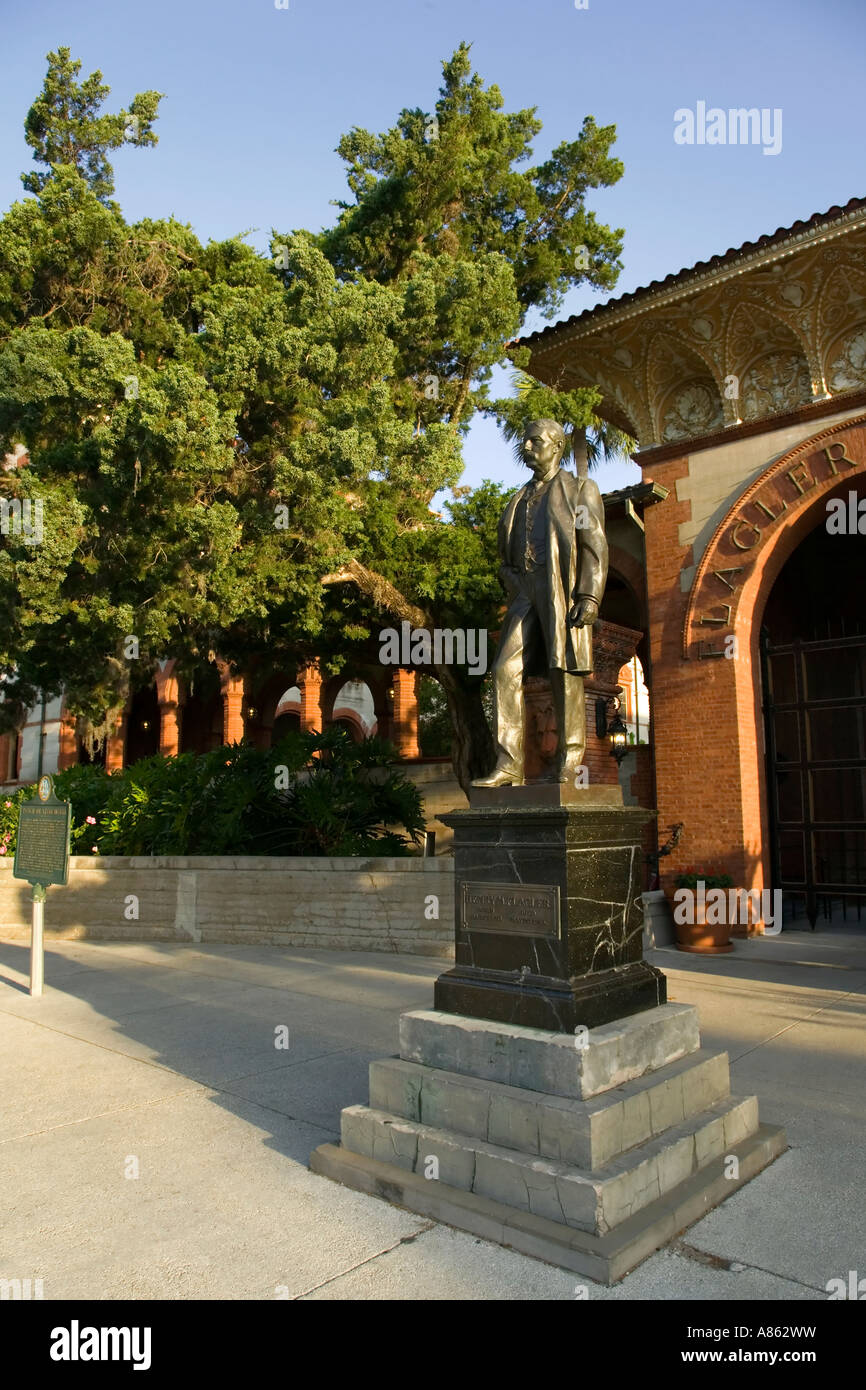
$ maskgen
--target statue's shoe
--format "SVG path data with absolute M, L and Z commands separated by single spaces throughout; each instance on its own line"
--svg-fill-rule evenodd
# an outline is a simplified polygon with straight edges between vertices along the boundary
M 487 788 L 509 785 L 522 785 L 524 780 L 523 771 L 515 766 L 498 766 L 486 777 L 473 780 L 472 787 Z

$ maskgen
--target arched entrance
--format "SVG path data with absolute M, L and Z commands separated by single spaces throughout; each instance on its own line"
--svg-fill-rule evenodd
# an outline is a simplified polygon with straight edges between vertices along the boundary
M 768 782 L 764 716 L 766 696 L 761 674 L 761 633 L 773 588 L 788 562 L 816 530 L 826 528 L 829 502 L 851 494 L 866 495 L 866 418 L 861 415 L 832 425 L 769 463 L 723 515 L 696 568 L 681 624 L 669 622 L 659 648 L 669 659 L 653 663 L 653 719 L 658 753 L 656 768 L 660 824 L 685 821 L 686 830 L 664 873 L 666 887 L 677 872 L 728 873 L 737 889 L 773 888 L 773 857 L 770 801 L 779 791 Z M 832 571 L 823 566 L 810 574 L 817 604 L 810 622 L 825 617 L 821 640 L 835 641 L 842 633 L 826 626 L 827 615 L 840 610 Z M 807 907 L 808 883 L 803 878 L 789 907 Z M 817 840 L 814 854 L 831 849 L 836 863 L 841 840 Z M 824 907 L 815 881 L 812 910 Z M 676 639 L 682 659 L 672 660 Z M 808 640 L 808 621 L 798 640 Z
M 365 681 L 356 678 L 345 682 L 335 695 L 330 723 L 344 728 L 355 742 L 359 742 L 377 732 L 377 723 L 373 693 Z
M 299 732 L 301 727 L 301 691 L 297 685 L 293 685 L 285 691 L 279 699 L 275 708 L 271 736 L 271 747 L 275 747 L 287 734 Z
M 180 729 L 180 751 L 204 754 L 219 748 L 223 741 L 223 706 L 218 669 L 214 664 L 208 664 L 197 671 L 188 686 Z
M 866 565 L 866 534 L 830 531 L 820 522 L 787 561 L 774 583 L 765 608 L 761 634 L 765 714 L 770 851 L 773 887 L 782 890 L 786 919 L 806 916 L 814 929 L 817 916 L 842 922 L 859 919 L 866 896 L 866 603 L 861 582 Z M 847 492 L 857 495 L 853 481 Z
M 159 751 L 160 729 L 160 712 L 157 693 L 155 684 L 151 684 L 134 692 L 127 722 L 125 766 L 129 766 L 143 758 L 153 756 Z
M 360 664 L 350 672 L 345 671 L 328 679 L 322 688 L 322 713 L 325 727 L 335 724 L 342 726 L 356 742 L 375 734 L 384 738 L 393 738 L 395 682 L 397 678 L 392 668 Z

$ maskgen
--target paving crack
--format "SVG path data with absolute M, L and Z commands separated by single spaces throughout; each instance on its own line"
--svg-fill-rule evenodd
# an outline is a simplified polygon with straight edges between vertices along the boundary
M 428 1221 L 414 1231 L 397 1239 L 393 1244 L 381 1250 L 332 1276 L 310 1287 L 293 1297 L 290 1301 L 299 1301 L 322 1288 L 341 1279 L 385 1255 L 389 1254 L 403 1245 L 411 1244 L 422 1235 L 435 1228 L 436 1222 Z
M 834 999 L 833 1004 L 823 1005 L 801 1019 L 795 1020 L 776 1031 L 744 1051 L 731 1058 L 732 1063 L 737 1062 L 768 1043 L 774 1041 L 787 1032 L 802 1025 L 812 1021 L 821 1014 L 831 1009 L 838 1003 L 851 996 L 860 997 L 853 990 Z
M 738 1273 L 749 1271 L 755 1271 L 821 1294 L 826 1294 L 826 1289 L 791 1275 L 753 1263 L 742 1258 L 732 1259 L 716 1255 L 711 1252 L 701 1250 L 680 1239 L 671 1243 L 667 1248 L 669 1253 L 678 1255 L 714 1269 L 729 1270 Z
M 158 1105 L 165 1104 L 181 1096 L 196 1094 L 203 1089 L 200 1085 L 194 1084 L 179 1089 L 165 1096 L 87 1115 L 35 1130 L 12 1135 L 0 1139 L 0 1145 L 13 1143 L 51 1133 L 76 1125 L 85 1124 L 97 1119 L 125 1114 L 131 1111 L 152 1108 Z

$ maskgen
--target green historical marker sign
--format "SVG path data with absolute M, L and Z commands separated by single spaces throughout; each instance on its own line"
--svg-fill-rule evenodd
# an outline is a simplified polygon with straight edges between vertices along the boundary
M 38 799 L 24 804 L 20 807 L 17 842 L 12 875 L 43 889 L 51 885 L 66 885 L 68 878 L 69 844 L 71 820 L 71 807 L 69 803 L 60 801 L 54 796 L 52 778 L 46 774 L 39 780 Z

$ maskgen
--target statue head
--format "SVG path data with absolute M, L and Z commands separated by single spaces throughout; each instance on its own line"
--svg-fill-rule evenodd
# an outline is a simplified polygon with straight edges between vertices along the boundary
M 550 477 L 557 471 L 561 464 L 566 445 L 566 437 L 562 426 L 554 420 L 545 418 L 527 422 L 525 427 L 521 455 L 523 460 L 531 469 L 538 480 Z

